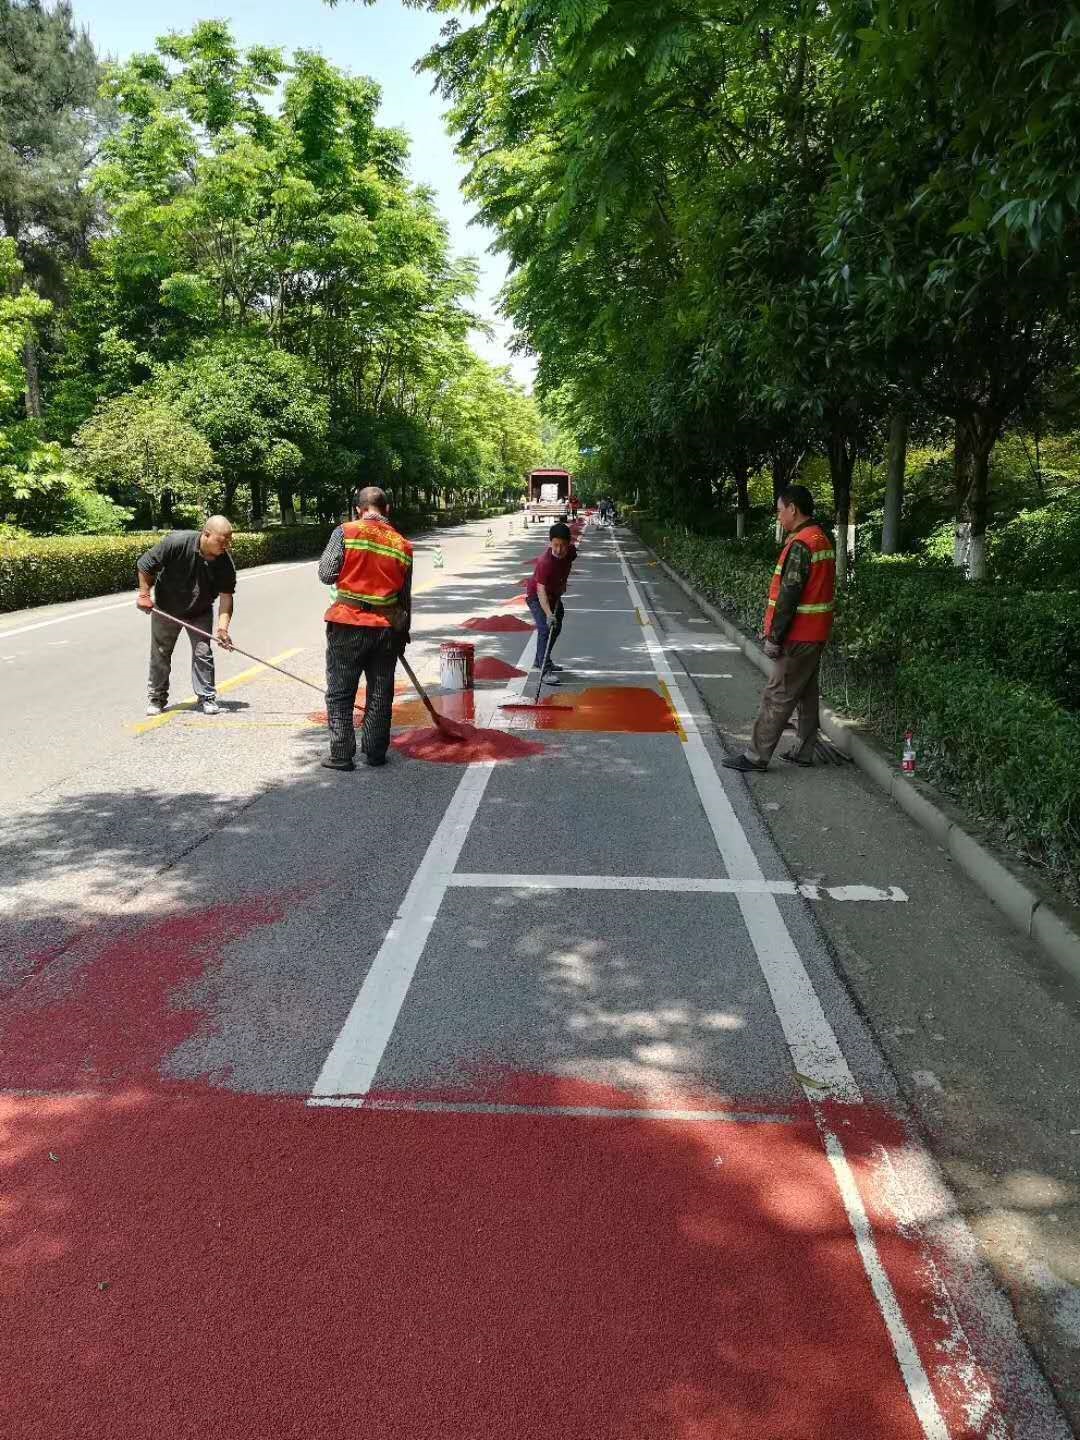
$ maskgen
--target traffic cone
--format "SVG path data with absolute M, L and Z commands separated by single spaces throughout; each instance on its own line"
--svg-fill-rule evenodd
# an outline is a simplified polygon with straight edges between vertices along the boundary
M 445 562 L 441 546 L 437 544 L 434 549 L 433 558 L 433 565 L 435 569 L 444 568 Z
M 494 538 L 492 528 L 488 527 L 485 540 L 485 548 L 491 548 L 494 543 Z

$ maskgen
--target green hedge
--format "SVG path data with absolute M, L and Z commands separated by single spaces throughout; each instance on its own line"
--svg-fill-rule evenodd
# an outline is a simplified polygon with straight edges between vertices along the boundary
M 48 604 L 85 599 L 135 587 L 137 560 L 162 532 L 113 536 L 49 537 L 0 542 L 0 613 Z M 322 552 L 333 526 L 300 525 L 255 532 L 235 532 L 232 553 L 238 568 L 315 557 Z M 461 524 L 466 518 L 481 519 L 506 514 L 504 509 L 440 512 L 435 515 L 395 515 L 396 522 L 409 534 L 428 528 Z
M 969 585 L 943 570 L 907 558 L 861 562 L 856 581 L 841 600 L 836 631 L 823 668 L 823 690 L 838 709 L 862 719 L 895 754 L 909 725 L 916 732 L 920 774 L 954 797 L 1017 853 L 1046 868 L 1074 898 L 1080 898 L 1080 672 L 1072 638 L 1080 624 L 1080 597 L 1070 592 L 1026 592 L 997 585 Z M 770 539 L 721 543 L 643 522 L 639 533 L 657 552 L 744 629 L 760 634 L 764 599 L 776 551 Z
M 48 537 L 0 545 L 0 612 L 86 598 L 136 587 L 137 560 L 162 532 L 100 537 Z M 249 533 L 236 532 L 232 553 L 238 568 L 315 556 L 324 548 L 331 526 L 296 526 Z

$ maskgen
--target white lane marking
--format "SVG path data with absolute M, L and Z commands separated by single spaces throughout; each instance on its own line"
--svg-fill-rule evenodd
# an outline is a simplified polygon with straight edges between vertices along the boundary
M 339 1034 L 324 1063 L 313 1088 L 313 1097 L 348 1095 L 362 1097 L 370 1089 L 443 900 L 446 888 L 445 877 L 455 866 L 494 767 L 494 762 L 470 763 L 413 878 L 401 906 L 371 966 Z
M 311 1104 L 329 1096 L 365 1097 L 374 1080 L 444 898 L 449 874 L 454 870 L 494 767 L 494 762 L 474 762 L 469 765 L 412 880 L 397 915 L 380 948 L 313 1087 Z M 535 642 L 530 638 L 523 653 L 523 662 Z
M 739 894 L 738 903 L 765 979 L 796 1070 L 812 1080 L 832 1097 L 857 1102 L 862 1096 L 772 894 Z M 729 877 L 738 880 L 760 881 L 764 879 L 758 860 L 737 818 L 693 716 L 688 707 L 645 609 L 645 602 L 625 561 L 622 569 L 632 602 L 643 612 L 642 632 L 657 675 L 668 687 L 674 708 L 687 736 L 683 749 L 701 802 Z M 810 1098 L 821 1098 L 821 1089 L 806 1091 Z M 613 543 L 622 561 L 618 540 Z
M 655 679 L 655 669 L 603 669 L 581 668 L 573 664 L 572 660 L 567 660 L 564 665 L 565 670 L 573 677 L 581 676 L 587 678 L 645 676 Z M 733 674 L 705 672 L 689 672 L 692 678 L 711 679 L 734 679 Z
M 91 617 L 127 607 L 135 610 L 134 587 L 131 594 L 123 600 L 91 609 L 77 611 L 17 628 L 7 629 L 0 627 L 0 640 L 5 640 L 12 637 L 67 622 Z M 246 581 L 317 563 L 317 561 L 299 561 L 264 567 L 250 567 L 237 572 Z
M 819 1113 L 818 1127 L 855 1239 L 858 1250 L 880 1312 L 887 1327 L 911 1402 L 927 1440 L 950 1440 L 949 1431 L 896 1296 L 877 1249 L 872 1228 L 859 1190 L 843 1148 L 835 1136 L 822 1121 Z
M 308 1099 L 309 1106 L 336 1108 L 360 1108 L 392 1112 L 547 1116 L 596 1119 L 636 1119 L 695 1123 L 780 1124 L 797 1124 L 803 1116 L 779 1113 L 653 1108 L 631 1108 L 592 1106 L 557 1106 L 516 1103 L 363 1098 L 328 1096 Z
M 823 898 L 845 901 L 906 903 L 909 897 L 900 887 L 844 886 L 827 887 L 790 880 L 739 880 L 727 878 L 599 875 L 516 874 L 457 872 L 445 877 L 451 888 L 542 890 L 638 891 L 698 894 L 740 894 L 775 895 L 819 900 Z

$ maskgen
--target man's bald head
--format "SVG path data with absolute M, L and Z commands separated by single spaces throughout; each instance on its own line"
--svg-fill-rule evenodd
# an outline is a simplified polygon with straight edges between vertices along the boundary
M 374 510 L 382 515 L 386 515 L 388 508 L 388 500 L 385 492 L 380 487 L 370 486 L 362 489 L 357 498 L 357 507 L 361 514 L 368 510 Z
M 225 516 L 215 515 L 208 518 L 204 525 L 200 539 L 200 547 L 204 556 L 210 557 L 222 555 L 230 548 L 233 536 L 233 526 Z

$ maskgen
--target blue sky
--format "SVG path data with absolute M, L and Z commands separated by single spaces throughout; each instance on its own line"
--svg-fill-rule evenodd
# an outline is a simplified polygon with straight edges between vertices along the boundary
M 464 172 L 442 122 L 443 101 L 431 93 L 430 77 L 413 74 L 413 64 L 436 41 L 443 18 L 422 10 L 407 9 L 397 0 L 383 0 L 371 7 L 345 0 L 332 10 L 318 0 L 287 0 L 279 5 L 263 0 L 153 0 L 72 0 L 76 21 L 87 27 L 100 54 L 119 59 L 153 48 L 156 37 L 170 30 L 188 30 L 199 19 L 228 19 L 240 45 L 262 44 L 318 50 L 343 69 L 373 77 L 383 89 L 382 123 L 406 129 L 412 139 L 412 178 L 434 189 L 456 253 L 476 255 L 482 268 L 478 310 L 497 327 L 494 344 L 474 335 L 476 349 L 495 364 L 510 362 L 519 380 L 531 383 L 533 363 L 511 357 L 505 348 L 511 329 L 495 312 L 495 297 L 505 277 L 503 258 L 487 254 L 491 233 L 470 223 L 470 212 L 458 188 Z

